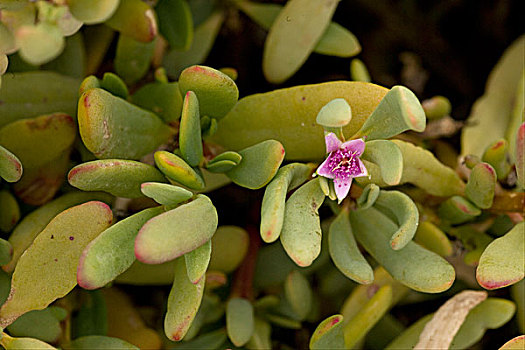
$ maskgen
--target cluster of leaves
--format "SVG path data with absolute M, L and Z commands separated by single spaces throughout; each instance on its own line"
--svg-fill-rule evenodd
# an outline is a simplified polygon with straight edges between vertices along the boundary
M 0 10 L 0 72 L 4 74 L 0 94 L 0 175 L 6 182 L 0 194 L 0 229 L 10 237 L 0 240 L 0 326 L 4 329 L 0 342 L 6 349 L 39 347 L 83 349 L 96 348 L 272 348 L 272 332 L 303 329 L 303 322 L 318 325 L 308 338 L 311 349 L 368 347 L 373 348 L 468 348 L 479 340 L 487 328 L 497 328 L 524 312 L 524 172 L 523 37 L 508 49 L 489 79 L 485 95 L 477 102 L 461 138 L 461 156 L 445 142 L 433 139 L 450 116 L 451 106 L 446 98 L 436 97 L 421 104 L 412 91 L 400 85 L 389 89 L 371 83 L 364 64 L 355 58 L 350 66 L 353 80 L 292 87 L 240 98 L 234 68 L 215 69 L 202 65 L 229 10 L 241 11 L 267 31 L 262 68 L 267 80 L 278 85 L 292 76 L 313 52 L 350 58 L 361 51 L 355 36 L 331 20 L 338 1 L 289 0 L 285 6 L 245 1 L 217 4 L 212 1 L 71 0 L 65 1 L 4 1 Z M 252 190 L 265 188 L 257 227 L 219 226 L 218 209 L 207 194 L 230 183 Z M 368 176 L 356 177 L 347 197 L 337 190 L 337 181 L 312 175 L 320 162 L 335 151 L 324 143 L 326 134 L 345 140 L 364 140 L 364 151 L 355 151 Z M 453 297 L 434 314 L 423 317 L 406 329 L 389 311 L 398 304 L 420 302 L 446 291 Z M 159 308 L 139 313 L 130 299 L 112 284 L 148 285 L 160 297 Z M 95 76 L 117 32 L 114 72 Z M 515 302 L 463 289 L 496 289 L 510 286 Z M 523 346 L 523 337 L 511 340 L 505 347 Z M 156 286 L 172 284 L 169 295 Z M 525 332 L 524 318 L 518 318 L 520 332 Z M 465 250 L 459 256 L 454 242 Z

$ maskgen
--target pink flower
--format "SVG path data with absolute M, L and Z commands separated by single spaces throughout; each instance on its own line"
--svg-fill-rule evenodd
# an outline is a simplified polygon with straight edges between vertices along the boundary
M 326 150 L 329 154 L 326 160 L 317 168 L 316 173 L 321 176 L 331 179 L 333 179 L 336 195 L 340 203 L 347 195 L 354 177 L 368 176 L 368 172 L 363 163 L 358 157 L 362 155 L 365 147 L 365 143 L 363 139 L 352 140 L 342 143 L 334 133 L 330 133 L 325 136 Z

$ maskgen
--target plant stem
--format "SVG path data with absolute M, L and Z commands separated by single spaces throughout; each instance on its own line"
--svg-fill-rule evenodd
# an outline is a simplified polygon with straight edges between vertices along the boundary
M 249 244 L 248 251 L 238 270 L 236 271 L 232 285 L 232 291 L 229 297 L 241 297 L 250 300 L 254 300 L 253 281 L 258 250 L 261 244 L 259 233 L 256 227 L 250 224 L 247 228 L 249 235 Z

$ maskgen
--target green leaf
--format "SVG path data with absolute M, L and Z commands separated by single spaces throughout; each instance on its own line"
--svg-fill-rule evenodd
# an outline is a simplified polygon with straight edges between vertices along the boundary
M 113 95 L 119 97 L 123 99 L 127 99 L 129 94 L 128 88 L 124 82 L 119 76 L 111 72 L 107 72 L 103 74 L 103 78 L 100 82 L 100 87 L 105 90 L 109 92 Z
M 179 145 L 181 153 L 184 159 L 190 166 L 194 167 L 199 164 L 203 156 L 203 148 L 202 144 L 199 107 L 199 101 L 196 94 L 192 91 L 186 92 L 183 104 L 179 130 Z M 181 83 L 179 80 L 179 87 Z
M 316 120 L 317 124 L 321 125 L 328 128 L 339 128 L 343 127 L 348 124 L 351 120 L 352 116 L 352 112 L 349 104 L 343 98 L 339 98 L 331 101 L 321 108 L 321 109 L 317 115 Z
M 132 95 L 132 100 L 135 105 L 153 112 L 163 119 L 165 123 L 177 121 L 180 117 L 182 109 L 182 96 L 178 87 L 178 83 L 152 83 L 144 85 Z
M 237 185 L 252 189 L 257 189 L 261 188 L 271 181 L 277 172 L 284 158 L 285 152 L 283 146 L 280 142 L 273 140 L 268 140 L 239 151 L 242 158 L 241 162 L 234 168 L 225 174 Z
M 369 140 L 389 138 L 407 130 L 412 130 L 421 132 L 425 129 L 426 123 L 426 119 L 425 114 L 421 105 L 414 93 L 407 88 L 402 86 L 394 86 L 384 97 L 376 108 L 357 133 L 359 137 L 365 136 Z
M 9 334 L 15 337 L 27 337 L 36 338 L 45 342 L 54 343 L 57 341 L 62 334 L 62 330 L 60 324 L 60 320 L 55 317 L 52 309 L 57 309 L 57 307 L 51 307 L 44 309 L 31 311 L 23 315 L 10 325 L 8 327 Z
M 491 290 L 505 287 L 518 282 L 524 278 L 525 274 L 525 258 L 521 249 L 525 243 L 525 239 L 524 235 L 525 229 L 525 223 L 521 222 L 513 226 L 515 227 L 502 237 L 496 239 L 489 244 L 481 256 L 476 272 L 476 279 L 483 288 Z
M 324 349 L 345 349 L 344 339 L 343 332 L 343 322 L 342 324 L 343 316 L 341 315 L 333 315 L 322 321 L 317 327 L 311 337 L 309 345 L 311 350 Z
M 517 183 L 520 188 L 525 188 L 525 122 L 519 128 L 517 133 L 516 142 L 516 152 L 515 150 L 516 158 L 516 163 Z
M 113 216 L 110 208 L 105 203 L 93 201 L 68 209 L 56 216 L 38 236 L 20 259 L 13 274 L 10 299 L 0 308 L 0 323 L 2 327 L 9 325 L 18 317 L 28 311 L 42 309 L 58 298 L 63 297 L 76 286 L 76 268 L 81 254 L 86 245 L 112 223 Z M 39 289 L 39 293 L 33 293 Z
M 146 182 L 141 184 L 141 192 L 148 197 L 154 199 L 157 203 L 168 206 L 173 206 L 190 199 L 193 195 L 193 193 L 181 187 L 168 184 L 152 182 Z
M 226 173 L 235 168 L 238 164 L 233 161 L 227 160 L 222 160 L 218 161 L 214 161 L 216 162 L 206 164 L 206 168 L 209 172 L 214 173 Z
M 429 119 L 439 119 L 446 116 L 449 116 L 452 108 L 450 101 L 446 97 L 442 96 L 435 96 L 431 98 L 422 102 L 422 106 L 425 112 L 426 117 Z
M 172 340 L 179 341 L 184 338 L 196 315 L 202 300 L 204 289 L 205 278 L 202 278 L 197 284 L 193 284 L 188 277 L 185 259 L 181 257 L 175 261 L 175 275 L 172 287 L 168 299 L 167 305 L 167 310 L 164 322 L 164 328 L 166 336 Z
M 126 83 L 131 84 L 135 83 L 144 77 L 148 71 L 153 57 L 156 44 L 156 39 L 145 43 L 137 40 L 133 37 L 122 33 L 118 40 L 114 63 L 115 70 L 119 76 L 123 78 Z
M 5 148 L 0 145 L 0 175 L 5 181 L 10 182 L 14 182 L 19 181 L 22 175 L 23 169 L 22 164 L 19 159 L 15 155 Z
M 523 297 L 525 294 L 525 281 L 523 280 L 515 284 L 510 287 L 510 294 L 516 305 L 517 310 L 516 315 L 518 326 L 521 333 L 524 333 L 525 327 L 525 298 Z
M 431 222 L 429 221 L 422 221 L 419 225 L 416 232 L 414 239 L 415 242 L 421 245 L 425 248 L 439 255 L 445 257 L 453 255 L 453 247 L 451 242 L 448 238 L 446 234 Z
M 22 163 L 29 167 L 36 168 L 56 158 L 63 152 L 71 147 L 76 135 L 76 127 L 72 117 L 62 113 L 49 114 L 35 118 L 16 121 L 5 126 L 0 129 L 0 144 L 7 148 L 19 158 Z
M 0 239 L 0 265 L 5 265 L 11 261 L 12 257 L 13 249 L 11 244 L 7 241 L 1 238 Z
M 174 266 L 175 260 L 170 261 L 162 264 L 151 265 L 142 263 L 136 260 L 129 268 L 115 279 L 117 283 L 141 286 L 144 285 L 170 285 L 173 283 L 174 273 Z
M 97 77 L 93 75 L 90 75 L 83 79 L 80 85 L 78 95 L 80 96 L 85 92 L 91 89 L 96 88 L 100 88 L 100 81 Z
M 99 88 L 94 88 L 83 93 L 78 104 L 78 119 L 80 134 L 86 147 L 99 158 L 115 158 L 138 159 L 154 150 L 169 138 L 172 132 L 157 116 L 150 112 L 141 109 Z
M 51 349 L 56 350 L 56 348 L 52 346 L 37 339 L 31 338 L 15 338 L 11 337 L 4 333 L 3 334 L 0 340 L 0 344 L 7 350 L 30 349 Z
M 366 142 L 366 146 L 364 152 L 361 157 L 361 159 L 369 161 L 379 166 L 381 173 L 381 177 L 387 185 L 392 186 L 399 184 L 403 174 L 403 157 L 400 148 L 393 142 L 386 140 L 374 140 Z
M 277 84 L 283 82 L 293 75 L 302 65 L 306 60 L 327 28 L 335 11 L 338 1 L 330 1 L 322 3 L 305 0 L 289 0 L 273 22 L 266 39 L 263 56 L 263 71 L 266 78 L 269 82 Z M 289 22 L 294 22 L 293 26 L 289 26 Z
M 10 192 L 6 190 L 2 190 L 0 193 L 0 208 L 3 208 L 0 212 L 0 230 L 5 232 L 9 232 L 15 227 L 18 222 L 20 218 L 20 208 L 14 196 Z
M 10 31 L 8 27 L 2 23 L 0 23 L 0 53 L 5 54 L 9 54 L 14 52 L 17 50 L 16 41 L 14 34 Z
M 324 200 L 325 196 L 320 187 L 318 179 L 314 179 L 303 185 L 290 196 L 286 203 L 284 219 L 280 240 L 285 250 L 292 260 L 298 265 L 303 267 L 310 266 L 320 253 L 322 234 L 319 219 L 318 209 L 320 208 Z
M 287 193 L 300 185 L 310 178 L 314 168 L 312 164 L 291 163 L 281 168 L 266 188 L 262 202 L 260 232 L 262 239 L 267 243 L 273 242 L 279 238 L 284 220 L 285 208 L 285 202 Z
M 87 162 L 76 166 L 68 173 L 68 180 L 71 185 L 84 191 L 104 191 L 118 197 L 136 198 L 143 197 L 141 190 L 141 183 L 152 181 L 162 182 L 166 181 L 161 172 L 152 166 L 144 163 L 128 160 L 110 159 Z
M 223 329 L 218 329 L 218 330 L 207 333 L 200 336 L 187 342 L 182 342 L 177 345 L 174 349 L 182 350 L 199 349 L 217 349 L 221 347 L 225 343 L 227 339 L 226 331 Z
M 235 270 L 242 262 L 248 250 L 249 242 L 249 234 L 243 229 L 236 226 L 220 226 L 211 239 L 212 245 L 211 259 L 209 265 L 209 269 L 221 271 L 225 273 L 229 273 Z
M 61 29 L 56 26 L 46 22 L 41 22 L 35 25 L 26 25 L 17 29 L 16 34 L 16 40 L 19 47 L 19 55 L 27 62 L 34 65 L 40 65 L 48 62 L 60 55 L 64 48 L 65 42 Z
M 496 183 L 496 172 L 492 166 L 487 163 L 479 163 L 472 169 L 465 190 L 465 194 L 470 201 L 480 208 L 487 209 L 491 207 L 493 201 Z
M 197 284 L 204 276 L 208 267 L 210 261 L 212 249 L 211 239 L 201 246 L 188 253 L 184 255 L 188 277 L 193 284 Z
M 366 66 L 360 59 L 356 58 L 352 60 L 350 66 L 351 77 L 353 81 L 371 82 L 371 78 Z
M 403 248 L 411 241 L 415 234 L 419 223 L 419 213 L 415 204 L 410 197 L 403 193 L 398 191 L 384 191 L 382 190 L 374 204 L 375 207 L 392 218 L 399 228 L 397 230 L 391 237 L 390 242 L 392 249 L 399 250 Z
M 159 30 L 166 39 L 171 47 L 178 50 L 188 50 L 191 46 L 193 39 L 193 20 L 189 5 L 186 0 L 161 0 L 156 5 L 155 9 L 158 16 L 159 26 Z
M 448 199 L 441 204 L 438 210 L 439 217 L 452 224 L 459 224 L 467 222 L 473 220 L 477 216 L 481 215 L 481 210 L 476 206 L 463 197 L 459 196 L 453 196 Z
M 449 229 L 448 232 L 451 236 L 458 238 L 466 249 L 467 251 L 463 259 L 466 264 L 472 266 L 476 266 L 479 264 L 479 260 L 483 252 L 489 244 L 493 241 L 492 237 L 470 225 L 464 225 Z
M 162 173 L 170 179 L 179 183 L 191 189 L 198 190 L 204 189 L 205 185 L 204 181 L 201 175 L 199 174 L 182 159 L 172 153 L 165 151 L 157 151 L 154 155 L 155 163 Z
M 186 68 L 180 75 L 179 80 L 179 88 L 182 94 L 185 94 L 189 91 L 193 91 L 197 96 L 199 103 L 201 115 L 219 119 L 225 116 L 232 108 L 236 103 L 238 99 L 239 93 L 238 89 L 235 83 L 230 77 L 223 73 L 210 67 L 197 65 Z
M 161 207 L 156 207 L 143 210 L 113 225 L 105 230 L 88 244 L 82 252 L 78 263 L 77 272 L 77 282 L 80 287 L 87 289 L 95 289 L 103 287 L 129 268 L 135 260 L 134 247 L 136 237 L 139 231 L 146 222 L 152 218 L 163 213 L 164 209 Z
M 104 23 L 115 30 L 136 40 L 144 43 L 151 42 L 157 35 L 157 24 L 155 12 L 148 4 L 140 0 L 124 0 L 120 2 L 114 14 Z
M 363 256 L 358 247 L 354 237 L 348 216 L 348 209 L 343 208 L 331 224 L 330 226 L 328 240 L 330 256 L 338 269 L 347 277 L 361 284 L 370 284 L 373 280 L 373 271 L 371 267 Z
M 389 242 L 393 233 L 399 228 L 386 216 L 374 208 L 369 209 L 350 212 L 351 223 L 357 240 L 396 280 L 417 291 L 429 293 L 437 293 L 449 289 L 455 278 L 455 270 L 446 260 L 410 241 L 402 250 L 393 250 Z
M 288 275 L 284 284 L 284 293 L 286 299 L 290 305 L 292 310 L 299 320 L 304 320 L 308 315 L 312 307 L 313 294 L 309 283 L 302 273 L 296 270 L 292 270 Z
M 362 193 L 356 202 L 359 209 L 367 209 L 371 207 L 375 202 L 379 196 L 381 190 L 380 190 L 379 186 L 375 185 L 376 184 L 371 183 L 364 188 Z
M 7 299 L 9 295 L 11 287 L 11 276 L 4 271 L 0 269 L 0 305 L 2 305 Z
M 149 220 L 140 230 L 135 241 L 135 254 L 138 260 L 145 263 L 153 264 L 157 264 L 174 259 L 199 247 L 211 238 L 216 230 L 218 221 L 216 209 L 209 198 L 203 195 L 198 195 L 195 200 L 159 215 Z
M 240 347 L 246 344 L 250 339 L 254 331 L 254 317 L 252 304 L 247 300 L 243 298 L 232 298 L 227 302 L 226 313 L 226 324 L 228 336 L 234 345 Z
M 164 57 L 163 64 L 169 77 L 177 79 L 182 71 L 187 67 L 204 62 L 214 43 L 215 39 L 224 20 L 225 16 L 223 12 L 217 11 L 212 14 L 202 23 L 195 28 L 193 40 L 189 49 L 184 51 L 180 51 L 175 49 L 168 52 Z
M 68 0 L 67 4 L 73 16 L 86 24 L 96 24 L 104 22 L 111 17 L 118 7 L 120 0 Z
M 255 317 L 254 327 L 254 331 L 249 341 L 246 345 L 247 348 L 255 350 L 260 349 L 269 349 L 272 347 L 271 332 L 271 325 L 267 322 L 261 319 L 262 318 Z
M 503 350 L 519 350 L 525 348 L 525 335 L 520 335 L 506 342 L 500 349 Z
M 86 55 L 83 37 L 82 33 L 79 32 L 67 38 L 66 39 L 65 47 L 63 51 L 57 58 L 41 67 L 42 70 L 47 70 L 73 77 L 74 78 L 82 79 L 85 75 L 86 65 Z
M 492 166 L 496 172 L 498 180 L 504 180 L 508 175 L 511 170 L 511 166 L 508 159 L 508 149 L 509 151 L 508 142 L 504 139 L 500 139 L 491 144 L 485 151 L 482 156 L 482 160 Z
M 139 350 L 139 348 L 123 340 L 116 338 L 104 336 L 96 335 L 89 336 L 85 336 L 74 340 L 70 343 L 65 345 L 64 349 L 80 349 L 84 350 L 95 349 L 120 349 Z
M 359 82 L 345 82 L 341 81 L 293 87 L 245 97 L 238 102 L 225 118 L 220 120 L 217 133 L 209 139 L 231 150 L 238 150 L 268 139 L 274 139 L 280 141 L 286 150 L 286 156 L 288 160 L 319 160 L 325 158 L 325 143 L 323 131 L 315 121 L 316 115 L 322 107 L 332 100 L 338 98 L 344 98 L 350 106 L 352 111 L 352 120 L 343 130 L 347 138 L 355 134 L 388 90 L 377 85 Z
M 72 320 L 71 331 L 73 338 L 95 335 L 106 335 L 108 331 L 108 312 L 105 299 L 101 291 L 80 291 L 78 299 L 79 304 L 76 314 Z

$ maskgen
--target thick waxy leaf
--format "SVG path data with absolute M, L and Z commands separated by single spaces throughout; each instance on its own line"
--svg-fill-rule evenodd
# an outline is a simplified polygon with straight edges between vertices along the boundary
M 495 142 L 488 147 L 485 151 L 482 156 L 482 160 L 492 166 L 496 172 L 498 180 L 502 180 L 506 178 L 509 173 L 511 169 L 511 166 L 508 159 L 508 149 L 509 151 L 508 143 L 504 138 Z M 468 157 L 464 160 L 467 162 Z
M 11 152 L 0 145 L 0 175 L 5 181 L 10 182 L 15 182 L 19 180 L 22 176 L 23 168 L 22 164 L 18 158 Z
M 85 77 L 84 79 L 81 83 L 79 89 L 79 97 L 86 91 L 87 91 L 93 88 L 100 88 L 100 81 L 96 76 L 92 75 Z
M 246 345 L 247 348 L 255 350 L 260 349 L 269 349 L 272 347 L 271 330 L 271 325 L 267 322 L 259 318 L 255 317 L 254 327 L 254 331 L 249 341 Z
M 181 187 L 168 184 L 152 182 L 146 182 L 141 184 L 141 192 L 148 197 L 153 199 L 160 204 L 169 206 L 176 205 L 189 199 L 193 196 L 193 193 Z
M 78 96 L 77 95 L 78 88 L 80 81 L 76 79 L 51 72 L 41 71 L 27 72 L 6 75 L 2 77 L 2 89 L 0 89 L 0 99 L 3 103 L 0 106 L 0 127 L 22 118 L 30 118 L 46 114 L 60 111 L 70 115 L 76 114 Z M 31 91 L 30 95 L 26 91 Z
M 392 249 L 399 250 L 403 248 L 411 241 L 415 234 L 419 223 L 419 213 L 417 207 L 410 197 L 403 193 L 398 191 L 381 191 L 373 206 L 377 208 L 388 215 L 399 227 L 395 233 L 391 236 L 390 243 Z
M 516 152 L 515 150 L 516 158 L 516 164 L 517 182 L 519 187 L 525 188 L 525 122 L 519 127 L 516 139 Z
M 426 118 L 422 106 L 414 93 L 405 87 L 401 86 L 394 86 L 385 96 L 375 110 L 365 122 L 358 133 L 359 137 L 366 136 L 368 140 L 389 138 L 407 130 L 412 130 L 421 132 L 425 129 L 426 123 Z
M 403 157 L 400 149 L 396 144 L 387 140 L 374 140 L 366 142 L 366 146 L 364 152 L 361 157 L 361 159 L 369 161 L 379 166 L 381 173 L 381 177 L 387 185 L 391 186 L 399 184 L 401 180 L 403 172 Z
M 19 47 L 19 54 L 25 61 L 33 65 L 38 65 L 49 62 L 60 54 L 64 48 L 65 42 L 63 35 L 59 27 L 45 22 L 41 22 L 35 25 L 28 25 L 18 28 L 16 32 L 16 40 Z
M 284 286 L 284 291 L 286 299 L 290 305 L 292 310 L 299 320 L 304 320 L 308 315 L 312 307 L 312 301 L 313 297 L 310 285 L 308 281 L 301 272 L 295 270 L 290 272 L 285 281 Z
M 79 20 L 87 24 L 95 24 L 104 22 L 111 17 L 117 8 L 120 0 L 68 0 L 67 4 L 72 15 Z
M 209 172 L 214 173 L 224 173 L 228 172 L 238 165 L 238 164 L 233 161 L 227 160 L 222 160 L 211 163 L 207 163 L 206 168 Z
M 162 206 L 146 209 L 123 220 L 113 225 L 104 231 L 97 237 L 89 243 L 83 251 L 78 264 L 77 273 L 77 282 L 82 288 L 89 289 L 94 289 L 102 287 L 113 280 L 119 275 L 130 267 L 135 260 L 134 248 L 135 238 L 142 226 L 151 218 L 164 212 Z
M 235 226 L 220 226 L 212 237 L 212 248 L 211 259 L 209 265 L 209 270 L 218 270 L 225 273 L 229 273 L 235 270 L 243 260 L 248 250 L 249 240 L 248 233 L 242 228 Z
M 379 196 L 381 190 L 380 190 L 379 186 L 376 185 L 372 183 L 368 185 L 364 188 L 362 193 L 360 197 L 358 198 L 356 202 L 358 206 L 359 209 L 367 209 L 371 207 L 375 202 Z
M 285 203 L 287 192 L 297 187 L 310 178 L 311 174 L 314 169 L 312 164 L 291 163 L 285 166 L 280 169 L 267 187 L 264 194 L 261 211 L 261 216 L 260 233 L 263 240 L 267 243 L 274 242 L 280 235 L 284 219 L 285 209 Z
M 464 257 L 464 262 L 468 265 L 472 266 L 476 266 L 479 264 L 479 260 L 483 252 L 486 248 L 493 240 L 491 236 L 481 231 L 470 225 L 462 225 L 448 230 L 449 234 L 459 239 L 467 251 Z
M 108 71 L 106 74 L 105 72 L 103 78 L 100 82 L 100 87 L 114 95 L 123 99 L 127 99 L 129 94 L 128 88 L 122 79 L 117 75 Z
M 153 113 L 143 110 L 99 88 L 95 88 L 87 91 L 81 96 L 78 105 L 78 119 L 80 134 L 87 148 L 99 158 L 115 158 L 138 159 L 144 155 L 151 152 L 161 144 L 167 140 L 171 133 L 170 128 L 166 125 Z
M 136 260 L 130 267 L 130 268 L 116 278 L 116 282 L 118 283 L 134 285 L 172 285 L 174 273 L 173 271 L 174 261 L 170 261 L 162 264 L 152 265 L 142 263 Z
M 16 41 L 15 37 L 8 27 L 2 23 L 0 23 L 0 53 L 4 55 L 12 53 L 16 51 L 17 49 Z
M 196 65 L 185 69 L 181 74 L 179 80 L 179 87 L 183 95 L 192 90 L 197 95 L 200 107 L 200 111 L 201 115 L 219 119 L 225 116 L 232 108 L 238 100 L 239 92 L 235 82 L 227 75 L 219 71 L 209 67 Z
M 56 317 L 55 311 L 64 311 L 66 310 L 56 307 L 50 307 L 43 310 L 36 310 L 28 312 L 20 317 L 8 327 L 9 334 L 16 337 L 27 337 L 36 338 L 46 342 L 55 343 L 62 333 L 60 322 L 61 320 Z
M 10 232 L 13 228 L 18 222 L 20 218 L 20 209 L 18 204 L 14 196 L 10 192 L 6 190 L 2 190 L 0 193 L 0 208 L 2 208 L 0 212 L 0 230 L 6 232 Z
M 166 39 L 172 48 L 179 50 L 188 50 L 192 44 L 193 36 L 193 20 L 189 5 L 186 0 L 161 0 L 156 5 L 155 9 L 158 16 L 159 30 Z
M 165 151 L 157 151 L 154 155 L 155 162 L 157 166 L 168 178 L 192 189 L 197 190 L 201 190 L 206 186 L 201 176 L 182 159 L 172 153 Z
M 181 153 L 184 159 L 190 166 L 194 167 L 199 164 L 203 156 L 203 149 L 201 135 L 200 115 L 199 108 L 199 101 L 196 94 L 192 91 L 186 92 L 183 104 L 179 130 L 179 145 Z M 179 87 L 181 83 L 179 79 Z
M 285 150 L 280 142 L 273 140 L 268 140 L 239 151 L 242 158 L 241 162 L 234 168 L 225 174 L 235 183 L 241 186 L 251 189 L 258 189 L 266 185 L 274 176 L 277 172 L 284 158 Z
M 128 84 L 132 84 L 140 80 L 148 72 L 152 58 L 154 54 L 156 40 L 146 43 L 138 41 L 134 37 L 123 34 L 121 34 L 118 40 L 114 63 L 115 69 L 118 75 L 122 77 Z
M 240 347 L 247 343 L 253 334 L 254 328 L 254 321 L 253 306 L 248 300 L 241 298 L 233 298 L 228 301 L 226 309 L 226 323 L 228 336 L 234 345 Z
M 87 336 L 78 338 L 74 340 L 70 343 L 65 345 L 63 349 L 76 349 L 80 350 L 99 349 L 120 349 L 139 350 L 139 348 L 123 340 L 116 338 L 104 336 L 96 335 Z
M 11 245 L 8 241 L 5 240 L 0 238 L 0 265 L 4 265 L 10 262 L 12 255 L 13 249 Z
M 220 121 L 218 131 L 211 139 L 229 149 L 238 150 L 268 139 L 274 139 L 280 141 L 286 150 L 286 157 L 290 160 L 319 160 L 325 158 L 325 143 L 323 131 L 315 121 L 316 115 L 322 107 L 332 100 L 338 98 L 344 98 L 350 106 L 352 111 L 352 121 L 342 129 L 347 137 L 357 132 L 365 120 L 373 111 L 388 90 L 377 85 L 358 82 L 329 82 L 321 84 L 299 86 L 245 97 L 238 102 L 225 118 Z
M 77 299 L 77 308 L 75 316 L 72 320 L 71 329 L 71 337 L 74 338 L 93 335 L 106 335 L 108 331 L 108 313 L 106 301 L 101 291 L 79 291 Z
M 134 39 L 141 42 L 150 42 L 157 36 L 157 23 L 154 10 L 146 3 L 140 0 L 124 0 L 126 1 L 121 1 L 113 16 L 106 21 L 105 24 L 117 31 Z
M 439 228 L 429 221 L 422 221 L 418 226 L 416 233 L 414 237 L 414 241 L 429 250 L 439 255 L 444 257 L 452 255 L 453 251 L 452 244 L 445 233 L 439 229 Z
M 81 164 L 71 169 L 68 175 L 68 180 L 71 185 L 84 191 L 104 191 L 119 197 L 135 198 L 142 197 L 141 186 L 142 183 L 151 181 L 164 182 L 165 178 L 162 173 L 152 166 L 144 163 L 129 160 L 111 159 L 93 161 Z
M 525 348 L 525 335 L 520 335 L 506 342 L 499 350 L 520 350 Z
M 463 197 L 458 196 L 451 197 L 441 204 L 438 210 L 438 213 L 441 218 L 452 224 L 459 224 L 467 222 L 473 220 L 477 216 L 481 214 L 481 210 L 476 206 Z
M 0 340 L 0 344 L 7 350 L 30 349 L 51 349 L 56 350 L 56 348 L 52 346 L 37 339 L 31 338 L 15 338 L 3 333 Z
M 204 62 L 210 51 L 216 38 L 225 16 L 223 12 L 215 12 L 208 17 L 205 21 L 200 24 L 195 28 L 193 40 L 189 49 L 185 51 L 173 50 L 169 51 L 164 57 L 163 64 L 169 77 L 177 79 L 182 71 L 187 67 Z
M 184 255 L 188 277 L 193 284 L 197 284 L 204 276 L 208 267 L 210 261 L 212 249 L 211 239 L 201 246 L 190 252 Z
M 272 83 L 282 83 L 295 73 L 306 60 L 327 28 L 339 1 L 312 2 L 307 0 L 292 0 L 287 2 L 283 9 L 272 24 L 265 42 L 263 57 L 263 71 L 267 80 Z M 290 26 L 289 22 L 293 22 L 294 26 Z
M 371 82 L 371 78 L 366 66 L 360 59 L 356 58 L 352 60 L 350 66 L 350 71 L 352 80 L 357 81 L 367 82 Z
M 522 100 L 521 96 L 516 99 L 516 91 L 520 83 L 525 60 L 522 49 L 525 42 L 525 36 L 522 35 L 506 50 L 489 76 L 486 86 L 485 93 L 481 98 L 477 100 L 472 109 L 468 121 L 468 125 L 462 129 L 461 140 L 461 151 L 462 155 L 472 154 L 480 156 L 491 143 L 506 136 L 514 105 L 518 101 Z M 513 129 L 512 133 L 517 132 Z
M 42 206 L 26 216 L 23 219 L 10 236 L 9 241 L 13 247 L 13 257 L 10 263 L 2 267 L 5 271 L 10 272 L 13 270 L 23 252 L 29 247 L 37 236 L 55 216 L 70 207 L 92 200 L 100 200 L 109 203 L 112 197 L 104 193 L 94 193 L 72 192 L 60 197 Z
M 321 108 L 321 109 L 317 115 L 316 120 L 317 123 L 325 127 L 332 128 L 343 127 L 348 124 L 351 120 L 352 116 L 351 109 L 346 100 L 342 98 L 338 98 L 331 101 Z
M 242 160 L 242 156 L 238 153 L 233 151 L 226 151 L 216 156 L 216 157 L 209 161 L 209 165 L 210 163 L 212 164 L 219 161 L 223 161 L 226 160 L 234 162 L 235 164 L 239 164 Z
M 495 329 L 500 327 L 511 319 L 515 311 L 515 305 L 510 301 L 497 298 L 489 298 L 482 302 L 470 311 L 451 344 L 449 349 L 465 349 L 469 348 L 480 340 L 487 329 Z M 393 341 L 388 346 L 386 349 L 409 349 L 414 348 L 419 339 L 421 332 L 432 317 L 432 313 L 420 319 L 412 325 Z
M 510 231 L 502 237 L 496 239 L 489 244 L 481 256 L 476 272 L 476 277 L 480 285 L 489 290 L 506 287 L 523 279 L 525 275 L 525 259 L 522 248 L 525 246 L 525 222 L 520 222 Z
M 144 85 L 132 95 L 132 102 L 138 106 L 153 112 L 159 116 L 167 123 L 174 122 L 180 118 L 182 107 L 182 96 L 178 87 L 178 83 L 153 83 Z
M 455 278 L 454 268 L 444 259 L 412 242 L 408 242 L 404 249 L 394 251 L 389 243 L 392 234 L 399 229 L 389 218 L 374 208 L 365 209 L 349 213 L 356 238 L 373 257 L 398 281 L 415 290 L 430 293 L 437 293 L 449 289 Z
M 185 341 L 177 345 L 176 349 L 180 350 L 203 349 L 218 349 L 226 342 L 227 338 L 226 330 L 221 328 L 217 330 L 201 335 L 196 338 L 189 341 Z
M 285 250 L 292 260 L 298 265 L 303 267 L 310 266 L 320 253 L 322 235 L 319 218 L 318 210 L 321 206 L 324 200 L 325 196 L 320 187 L 318 178 L 306 183 L 293 193 L 286 203 L 284 219 L 280 240 Z
M 309 343 L 310 349 L 316 350 L 317 349 L 343 349 L 345 348 L 342 323 L 343 317 L 342 315 L 334 315 L 324 320 L 318 325 L 311 338 Z
M 174 259 L 199 247 L 211 238 L 217 227 L 218 218 L 216 210 L 209 198 L 203 195 L 199 195 L 192 202 L 185 204 L 155 217 L 147 222 L 140 230 L 135 241 L 135 254 L 138 260 L 145 263 L 153 264 L 157 264 Z
M 181 257 L 175 261 L 175 275 L 172 288 L 169 295 L 167 305 L 167 310 L 164 322 L 164 328 L 166 336 L 171 340 L 180 341 L 186 334 L 193 321 L 201 303 L 203 295 L 205 279 L 203 277 L 197 284 L 193 284 L 188 277 L 185 259 Z
M 105 203 L 93 201 L 69 209 L 56 216 L 38 236 L 20 259 L 15 269 L 12 280 L 11 293 L 9 298 L 0 310 L 0 324 L 4 327 L 26 312 L 44 308 L 56 299 L 62 297 L 71 291 L 76 286 L 76 268 L 81 254 L 86 245 L 112 223 L 113 218 L 111 210 Z M 39 293 L 33 293 L 39 289 Z M 84 224 L 89 221 L 89 225 Z
M 486 163 L 479 163 L 472 169 L 465 189 L 465 193 L 468 199 L 474 203 L 478 208 L 487 209 L 491 207 L 493 201 L 496 182 L 496 172 L 492 166 Z
M 330 226 L 328 239 L 330 256 L 338 269 L 347 277 L 361 284 L 371 284 L 374 278 L 373 270 L 361 253 L 358 247 L 354 237 L 348 216 L 348 210 L 344 207 Z
M 66 38 L 66 42 L 64 50 L 57 58 L 41 67 L 42 70 L 54 71 L 58 73 L 80 79 L 85 76 L 86 58 L 83 36 L 80 32 Z
M 56 113 L 49 115 L 42 116 L 35 118 L 16 121 L 5 126 L 0 129 L 0 143 L 16 155 L 25 166 L 36 168 L 57 157 L 72 145 L 76 134 L 76 127 L 72 117 L 62 113 Z
M 348 57 L 356 55 L 361 51 L 361 47 L 356 37 L 350 32 L 343 27 L 336 23 L 330 22 L 323 34 L 314 48 L 314 52 L 321 54 L 343 57 Z M 235 4 L 254 21 L 266 30 L 270 29 L 272 24 L 282 10 L 282 6 L 277 4 L 257 3 L 249 1 L 240 1 Z
M 422 106 L 424 110 L 425 114 L 428 119 L 438 119 L 447 116 L 449 116 L 452 108 L 450 101 L 446 97 L 442 96 L 435 96 L 431 98 L 422 102 Z

